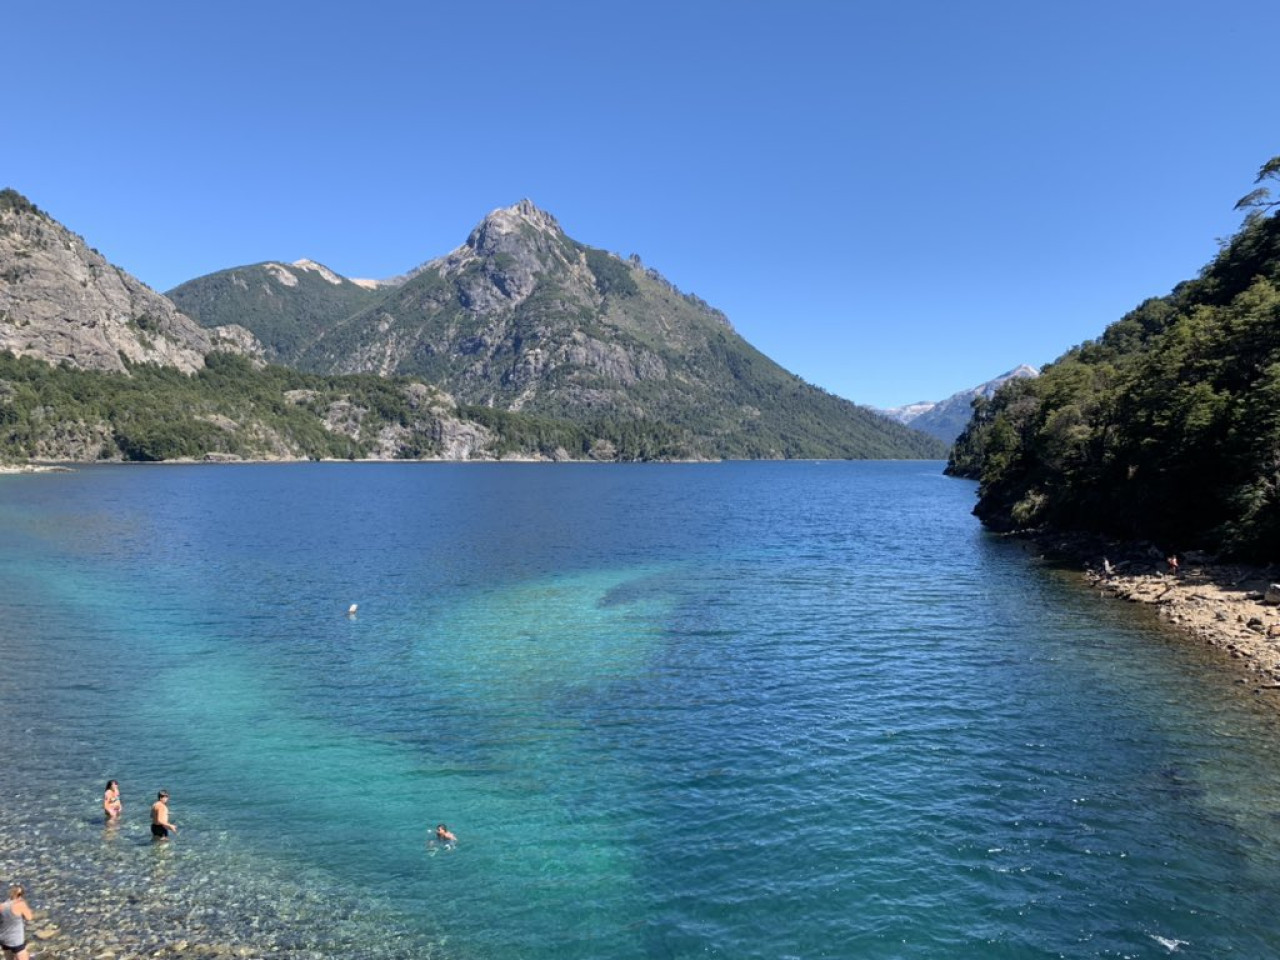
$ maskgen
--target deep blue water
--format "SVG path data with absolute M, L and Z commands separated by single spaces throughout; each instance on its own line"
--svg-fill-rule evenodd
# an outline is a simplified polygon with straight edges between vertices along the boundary
M 57 920 L 80 897 L 119 897 L 124 909 L 161 911 L 176 933 L 203 917 L 248 943 L 269 935 L 273 955 L 363 955 L 492 959 L 587 958 L 1263 957 L 1280 955 L 1280 834 L 1276 714 L 1207 655 L 981 529 L 971 515 L 973 485 L 941 477 L 939 463 L 734 463 L 688 465 L 326 464 L 84 469 L 70 474 L 0 477 L 0 684 L 10 741 L 0 863 Z M 180 837 L 159 851 L 146 840 L 146 808 L 159 786 L 169 789 Z M 127 816 L 119 830 L 104 830 L 96 814 L 103 782 L 121 780 Z M 429 829 L 442 820 L 460 837 L 454 849 L 428 843 Z

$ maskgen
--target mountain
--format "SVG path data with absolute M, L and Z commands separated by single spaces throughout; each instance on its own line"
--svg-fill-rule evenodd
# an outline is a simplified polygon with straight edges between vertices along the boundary
M 414 376 L 440 386 L 464 405 L 575 422 L 658 423 L 679 431 L 693 455 L 756 458 L 911 458 L 940 456 L 941 444 L 808 384 L 757 351 L 734 331 L 726 316 L 697 297 L 683 293 L 635 257 L 626 260 L 571 239 L 551 215 L 527 201 L 489 213 L 454 252 L 421 265 L 398 282 L 356 292 L 340 282 L 316 281 L 293 270 L 297 284 L 289 288 L 278 276 L 281 264 L 238 269 L 186 282 L 169 295 L 204 323 L 240 322 L 255 332 L 278 361 L 308 372 Z
M 178 308 L 207 328 L 235 322 L 255 331 L 270 361 L 288 363 L 302 355 L 318 332 L 380 300 L 382 282 L 348 279 L 313 261 L 304 259 L 288 263 L 267 262 L 220 271 L 186 282 L 166 295 Z
M 453 277 L 463 310 L 515 289 L 529 255 L 518 247 L 485 252 L 502 218 L 490 219 L 473 255 L 465 250 L 383 283 L 347 280 L 315 262 L 269 263 L 227 271 L 184 287 L 207 326 L 200 326 L 172 303 L 105 259 L 15 190 L 0 191 L 0 460 L 349 459 L 560 459 L 645 460 L 716 457 L 722 448 L 796 451 L 843 450 L 850 456 L 909 456 L 922 450 L 883 430 L 857 434 L 848 421 L 852 406 L 785 375 L 787 387 L 769 399 L 796 418 L 791 434 L 750 433 L 755 424 L 738 422 L 718 447 L 684 422 L 660 421 L 618 406 L 576 409 L 574 419 L 463 402 L 423 378 L 374 372 L 312 373 L 263 362 L 264 348 L 248 329 L 215 321 L 242 315 L 268 334 L 271 355 L 310 353 L 373 307 L 402 306 L 403 295 L 421 296 L 423 278 Z M 597 286 L 625 285 L 630 269 L 615 258 L 581 248 L 580 264 Z M 664 285 L 665 297 L 710 316 L 717 329 L 729 329 L 714 311 Z M 546 297 L 540 261 L 524 277 Z M 579 332 L 573 342 L 591 358 L 595 346 Z M 624 350 L 605 344 L 605 356 L 631 362 Z M 581 263 L 606 256 L 595 272 Z M 578 249 L 570 240 L 552 237 L 564 249 Z M 727 352 L 750 366 L 752 354 Z
M 214 349 L 256 355 L 261 349 L 245 327 L 213 325 L 206 329 L 181 313 L 172 302 L 105 260 L 103 256 L 16 191 L 0 190 L 0 350 L 78 369 L 123 372 L 129 364 L 153 364 L 191 372 L 203 367 L 205 355 Z
M 262 347 L 247 329 L 237 326 L 200 327 L 169 301 L 114 265 L 16 191 L 0 189 L 0 461 L 47 460 L 72 461 L 205 459 L 406 458 L 587 457 L 594 450 L 624 459 L 669 454 L 660 434 L 634 430 L 628 435 L 511 419 L 491 426 L 458 415 L 455 399 L 429 385 L 402 379 L 310 376 L 261 362 Z M 298 274 L 323 271 L 318 265 L 293 265 Z
M 1151 298 L 1045 368 L 1040 377 L 1009 382 L 989 401 L 977 403 L 970 425 L 954 445 L 947 472 L 979 479 L 979 497 L 975 512 L 990 528 L 1093 532 L 1129 540 L 1145 540 L 1168 552 L 1200 549 L 1258 562 L 1280 561 L 1280 219 L 1272 211 L 1280 208 L 1263 187 L 1240 202 L 1253 212 L 1212 261 L 1166 296 Z M 1280 178 L 1280 156 L 1263 167 L 1258 179 Z
M 991 398 L 998 388 L 1009 380 L 1039 376 L 1039 372 L 1036 368 L 1023 364 L 1000 376 L 970 389 L 959 392 L 939 402 L 923 401 L 902 407 L 886 409 L 881 411 L 885 416 L 929 434 L 949 445 L 963 432 L 971 417 L 973 401 L 977 398 Z

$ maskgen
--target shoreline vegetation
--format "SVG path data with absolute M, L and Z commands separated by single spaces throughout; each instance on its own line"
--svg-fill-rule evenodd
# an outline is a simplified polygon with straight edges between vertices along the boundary
M 1042 532 L 1012 535 L 1039 551 L 1044 561 L 1079 572 L 1087 589 L 1095 590 L 1103 597 L 1151 607 L 1159 619 L 1183 638 L 1213 647 L 1229 659 L 1240 675 L 1237 682 L 1254 683 L 1256 692 L 1275 691 L 1276 705 L 1280 708 L 1280 589 L 1280 567 L 1228 562 L 1195 552 L 1178 556 L 1178 570 L 1172 570 L 1164 553 L 1149 544 L 1123 542 L 1076 534 L 1057 534 Z
M 954 444 L 947 472 L 980 481 L 976 513 L 990 529 L 1010 532 L 1041 529 L 1093 531 L 1122 540 L 1153 542 L 1180 552 L 1194 550 L 1255 565 L 1280 562 L 1280 214 L 1280 204 L 1263 185 L 1236 204 L 1249 212 L 1243 225 L 1196 277 L 1178 284 L 1167 296 L 1149 298 L 1104 330 L 1042 368 L 1041 376 L 1006 382 L 990 400 L 978 399 L 968 427 Z M 1256 183 L 1280 182 L 1279 155 L 1263 166 Z
M 1280 199 L 1272 199 L 1272 186 L 1280 181 L 1280 155 L 1260 167 L 1254 189 L 1235 204 L 1246 220 L 1196 277 L 1181 282 L 1166 296 L 1149 298 L 1089 340 L 1042 368 L 1040 377 L 1008 381 L 989 399 L 978 398 L 969 425 L 953 445 L 946 473 L 979 481 L 976 515 L 989 530 L 1028 538 L 1077 570 L 1083 564 L 1087 581 L 1105 595 L 1150 606 L 1167 624 L 1224 652 L 1267 689 L 1280 689 L 1280 586 L 1280 482 Z M 1166 552 L 1176 552 L 1182 562 L 1172 569 Z

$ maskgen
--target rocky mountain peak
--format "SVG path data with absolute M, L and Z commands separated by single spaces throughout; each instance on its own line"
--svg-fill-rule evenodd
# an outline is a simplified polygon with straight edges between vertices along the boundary
M 1040 372 L 1036 367 L 1025 364 L 1020 364 L 1012 370 L 1002 375 L 994 382 L 997 386 L 1007 380 L 1038 377 Z
M 293 262 L 293 266 L 300 269 L 312 271 L 317 273 L 325 280 L 331 284 L 335 285 L 341 285 L 344 279 L 322 264 L 310 259 L 304 258 Z
M 557 243 L 564 238 L 564 233 L 554 216 L 538 208 L 529 199 L 524 199 L 515 205 L 490 212 L 468 237 L 467 245 L 479 254 L 511 253 L 514 247 L 530 245 L 544 249 L 548 241 Z
M 538 207 L 528 198 L 524 198 L 514 205 L 492 211 L 485 219 L 485 223 L 492 221 L 503 229 L 518 229 L 521 223 L 526 224 L 541 232 L 545 232 L 559 235 L 563 234 L 563 230 L 554 216 Z
M 575 277 L 579 286 L 591 287 L 591 280 L 581 254 L 572 241 L 567 238 L 555 217 L 525 199 L 515 205 L 491 211 L 471 233 L 463 245 L 445 257 L 427 263 L 413 275 L 435 270 L 443 276 L 457 278 L 461 300 L 467 308 L 477 312 L 513 307 L 523 302 L 535 289 L 539 277 L 550 273 Z

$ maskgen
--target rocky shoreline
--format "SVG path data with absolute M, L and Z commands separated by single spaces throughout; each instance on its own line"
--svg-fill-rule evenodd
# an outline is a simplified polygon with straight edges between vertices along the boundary
M 72 468 L 63 465 L 47 464 L 32 462 L 28 463 L 0 463 L 0 475 L 7 474 L 20 474 L 62 472 L 71 472 Z
M 23 809 L 1 835 L 0 875 L 25 884 L 35 917 L 25 930 L 32 960 L 321 960 L 325 957 L 356 954 L 376 960 L 405 960 L 437 956 L 436 948 L 409 931 L 383 905 L 319 876 L 297 876 L 247 854 L 233 854 L 216 844 L 153 844 L 137 823 L 125 827 L 99 826 L 84 819 L 34 826 L 31 813 Z
M 1104 596 L 1152 607 L 1159 618 L 1184 635 L 1222 651 L 1241 670 L 1243 682 L 1252 682 L 1260 689 L 1280 689 L 1280 588 L 1280 568 L 1217 562 L 1209 556 L 1192 553 L 1177 557 L 1176 570 L 1162 552 L 1147 544 L 1126 544 L 1086 537 L 1037 535 L 1031 539 L 1037 547 L 1057 562 L 1082 570 L 1087 583 Z

